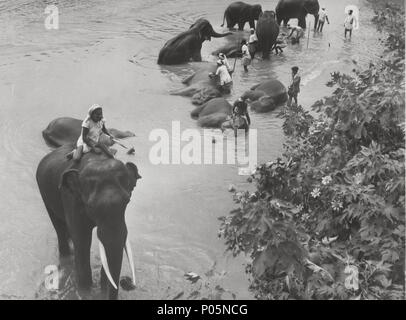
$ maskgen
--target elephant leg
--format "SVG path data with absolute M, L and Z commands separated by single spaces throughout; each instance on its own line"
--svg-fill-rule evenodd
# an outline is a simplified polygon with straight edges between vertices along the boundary
M 202 60 L 201 54 L 200 50 L 198 51 L 197 51 L 193 54 L 192 59 L 193 61 L 197 62 L 201 62 Z
M 57 217 L 51 209 L 47 206 L 46 206 L 49 216 L 54 227 L 56 231 L 58 240 L 59 253 L 60 257 L 65 257 L 70 255 L 71 251 L 69 245 L 69 236 L 67 228 L 65 221 L 62 220 Z
M 243 31 L 245 25 L 245 21 L 239 21 L 238 24 L 238 29 L 241 31 Z
M 289 19 L 288 18 L 284 18 L 283 20 L 283 24 L 285 28 L 286 27 L 289 21 Z
M 227 27 L 230 31 L 231 30 L 234 28 L 235 22 L 235 21 L 228 16 L 226 18 L 227 23 Z
M 256 29 L 255 28 L 255 21 L 253 20 L 249 20 L 249 22 L 250 28 Z
M 306 17 L 305 15 L 301 15 L 298 20 L 298 24 L 301 28 L 306 29 Z
M 92 276 L 90 262 L 90 253 L 92 237 L 92 228 L 85 226 L 77 226 L 77 229 L 72 238 L 74 245 L 75 263 L 78 285 L 82 288 L 89 288 L 92 284 Z

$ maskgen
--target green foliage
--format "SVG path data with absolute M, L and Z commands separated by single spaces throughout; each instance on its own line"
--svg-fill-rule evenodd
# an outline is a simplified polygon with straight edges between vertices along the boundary
M 286 107 L 279 114 L 284 120 L 283 130 L 287 137 L 283 155 L 275 161 L 260 165 L 251 179 L 256 185 L 255 193 L 238 192 L 233 196 L 238 207 L 225 217 L 221 217 L 220 236 L 224 238 L 227 249 L 235 255 L 242 253 L 250 256 L 252 262 L 245 268 L 251 279 L 250 288 L 259 299 L 403 299 L 405 290 L 405 155 L 404 114 L 405 110 L 404 63 L 404 12 L 388 4 L 374 19 L 380 29 L 389 34 L 385 41 L 388 52 L 380 61 L 361 71 L 355 71 L 352 76 L 334 72 L 328 85 L 335 88 L 332 95 L 316 102 L 311 108 L 318 114 L 316 119 L 300 106 Z

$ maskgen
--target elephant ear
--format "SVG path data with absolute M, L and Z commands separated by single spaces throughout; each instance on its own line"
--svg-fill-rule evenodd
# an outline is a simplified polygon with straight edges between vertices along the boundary
M 131 162 L 127 162 L 125 165 L 128 171 L 130 178 L 132 188 L 134 188 L 136 186 L 137 180 L 142 178 L 139 173 L 138 170 L 137 166 Z
M 64 171 L 60 179 L 59 188 L 60 190 L 64 189 L 75 195 L 79 193 L 80 186 L 78 176 L 78 170 L 74 169 L 69 169 L 65 171 Z

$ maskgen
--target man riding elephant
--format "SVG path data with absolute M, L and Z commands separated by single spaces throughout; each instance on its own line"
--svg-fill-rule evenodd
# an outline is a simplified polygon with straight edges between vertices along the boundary
M 79 164 L 73 168 L 73 160 L 67 160 L 65 155 L 72 150 L 73 146 L 68 144 L 53 151 L 44 157 L 38 165 L 36 176 L 37 183 L 46 209 L 57 234 L 60 258 L 71 255 L 69 240 L 72 240 L 77 281 L 79 288 L 90 290 L 92 283 L 92 274 L 90 260 L 90 253 L 93 227 L 97 227 L 97 237 L 99 241 L 99 248 L 102 265 L 100 282 L 103 291 L 109 299 L 117 299 L 119 281 L 122 264 L 123 250 L 127 253 L 133 278 L 135 277 L 134 264 L 124 216 L 126 207 L 130 200 L 132 191 L 141 177 L 138 172 L 137 166 L 130 162 L 125 164 L 114 158 L 109 158 L 104 153 L 98 154 L 91 152 L 84 154 Z
M 76 143 L 81 133 L 81 128 L 82 122 L 81 120 L 69 117 L 60 117 L 62 118 L 57 118 L 51 121 L 46 128 L 42 132 L 43 137 L 47 144 L 53 147 L 59 147 L 65 144 L 71 144 Z M 112 128 L 108 128 L 108 130 L 112 136 L 116 139 L 121 139 L 135 136 L 134 132 L 127 131 L 123 131 L 116 129 Z M 103 143 L 108 146 L 113 145 L 114 142 L 105 135 L 101 135 L 99 140 Z

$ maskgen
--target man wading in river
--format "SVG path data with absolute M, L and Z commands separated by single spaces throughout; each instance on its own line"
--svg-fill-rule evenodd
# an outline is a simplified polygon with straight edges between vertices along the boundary
M 230 93 L 231 90 L 232 80 L 231 76 L 227 68 L 224 64 L 222 60 L 218 60 L 217 63 L 217 69 L 215 74 L 213 73 L 209 73 L 209 78 L 214 78 L 218 77 L 219 79 L 219 83 L 218 88 L 222 93 L 226 93 L 226 94 Z
M 292 80 L 290 85 L 288 89 L 288 94 L 289 98 L 287 104 L 289 108 L 292 104 L 292 99 L 294 99 L 296 107 L 298 104 L 298 94 L 300 91 L 300 84 L 301 78 L 298 73 L 299 67 L 295 66 L 291 68 L 292 72 Z

